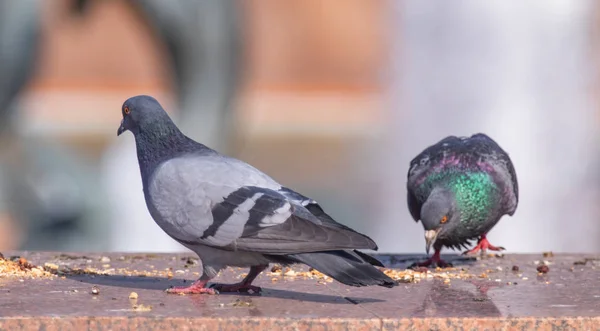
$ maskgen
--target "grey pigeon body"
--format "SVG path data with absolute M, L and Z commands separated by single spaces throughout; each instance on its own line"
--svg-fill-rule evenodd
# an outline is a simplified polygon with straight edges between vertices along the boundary
M 497 223 L 503 215 L 514 215 L 518 204 L 518 184 L 515 169 L 507 153 L 493 140 L 485 134 L 480 133 L 469 137 L 460 137 L 450 136 L 427 148 L 411 161 L 408 173 L 407 190 L 407 201 L 410 213 L 415 221 L 421 221 L 426 231 L 427 251 L 432 244 L 437 254 L 425 264 L 439 261 L 439 252 L 442 247 L 460 248 L 467 246 L 472 239 L 479 238 L 479 243 L 471 252 L 488 249 L 499 250 L 504 248 L 490 245 L 485 236 Z
M 381 262 L 355 249 L 377 249 L 377 245 L 370 238 L 336 222 L 324 212 L 317 202 L 281 185 L 264 173 L 242 161 L 222 155 L 207 147 L 190 139 L 180 132 L 156 100 L 147 96 L 139 96 L 128 99 L 123 106 L 124 118 L 119 133 L 130 129 L 135 137 L 146 203 L 152 217 L 167 234 L 199 255 L 203 273 L 195 288 L 203 287 L 226 266 L 251 267 L 251 272 L 242 287 L 249 288 L 253 278 L 271 262 L 284 264 L 305 263 L 345 284 L 356 286 L 378 285 L 391 287 L 396 283 L 371 264 L 382 266 Z M 232 288 L 221 285 L 221 290 Z

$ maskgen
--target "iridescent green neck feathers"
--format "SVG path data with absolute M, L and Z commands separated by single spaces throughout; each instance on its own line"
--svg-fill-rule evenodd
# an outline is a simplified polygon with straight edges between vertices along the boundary
M 494 207 L 495 200 L 496 185 L 492 178 L 488 173 L 482 172 L 465 172 L 459 171 L 448 170 L 432 174 L 427 178 L 423 184 L 432 188 L 438 186 L 444 186 L 453 193 L 456 201 L 456 205 L 461 215 L 461 222 L 469 223 L 475 221 L 484 222 L 488 217 Z

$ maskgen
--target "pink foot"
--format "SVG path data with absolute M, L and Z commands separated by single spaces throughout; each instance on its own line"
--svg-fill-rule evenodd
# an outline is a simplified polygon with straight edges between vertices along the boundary
M 428 267 L 432 265 L 442 268 L 452 267 L 452 264 L 446 262 L 441 259 L 440 254 L 440 250 L 436 248 L 434 255 L 430 258 L 423 262 L 418 263 L 414 263 L 414 264 L 410 266 L 410 268 L 421 267 Z
M 263 290 L 259 287 L 255 286 L 241 282 L 240 283 L 232 284 L 215 284 L 211 286 L 212 289 L 216 289 L 217 291 L 225 293 L 228 292 L 250 292 L 250 291 L 256 294 L 260 293 Z
M 213 295 L 219 293 L 215 289 L 206 287 L 207 281 L 199 280 L 195 282 L 190 286 L 186 287 L 174 287 L 166 290 L 167 293 L 172 294 L 209 294 Z
M 505 250 L 505 248 L 499 246 L 497 247 L 490 244 L 486 237 L 486 235 L 482 235 L 478 242 L 478 243 L 474 248 L 463 253 L 463 255 L 468 255 L 476 253 L 481 250 L 483 254 L 487 250 L 496 251 L 500 251 Z

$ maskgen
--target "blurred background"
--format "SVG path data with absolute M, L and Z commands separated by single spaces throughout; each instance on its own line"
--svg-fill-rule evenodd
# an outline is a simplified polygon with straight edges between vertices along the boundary
M 0 5 L 0 249 L 95 251 L 185 251 L 158 228 L 146 210 L 132 134 L 116 137 L 123 100 L 136 94 L 152 94 L 162 103 L 187 135 L 224 153 L 253 164 L 282 183 L 318 200 L 334 218 L 377 240 L 381 252 L 424 253 L 423 226 L 413 221 L 407 209 L 405 181 L 409 161 L 427 146 L 448 135 L 490 134 L 511 156 L 519 178 L 521 202 L 514 217 L 505 217 L 489 234 L 490 241 L 513 252 L 600 252 L 599 87 L 600 3 L 591 0 L 471 1 L 371 0 L 333 1 L 311 0 L 111 0 L 1 0 Z

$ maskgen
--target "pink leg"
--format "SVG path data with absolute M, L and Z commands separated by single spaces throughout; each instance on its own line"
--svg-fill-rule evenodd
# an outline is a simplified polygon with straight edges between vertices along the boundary
M 487 239 L 485 234 L 480 237 L 480 238 L 477 245 L 474 248 L 463 253 L 463 255 L 467 255 L 476 253 L 481 250 L 483 254 L 488 249 L 494 251 L 500 251 L 505 250 L 505 248 L 498 246 L 498 247 L 491 245 Z
M 210 287 L 222 292 L 247 292 L 251 291 L 255 293 L 261 293 L 261 288 L 256 286 L 250 285 L 255 279 L 262 271 L 268 267 L 268 265 L 252 266 L 247 276 L 240 282 L 235 284 L 215 284 Z
M 217 294 L 218 292 L 211 288 L 207 288 L 206 285 L 208 282 L 208 280 L 198 280 L 191 285 L 187 287 L 174 287 L 166 290 L 167 293 L 174 294 Z
M 416 263 L 412 266 L 423 267 L 428 267 L 432 265 L 435 265 L 441 268 L 451 267 L 452 265 L 442 260 L 440 255 L 441 249 L 435 249 L 434 255 L 430 258 L 423 262 L 417 263 Z

